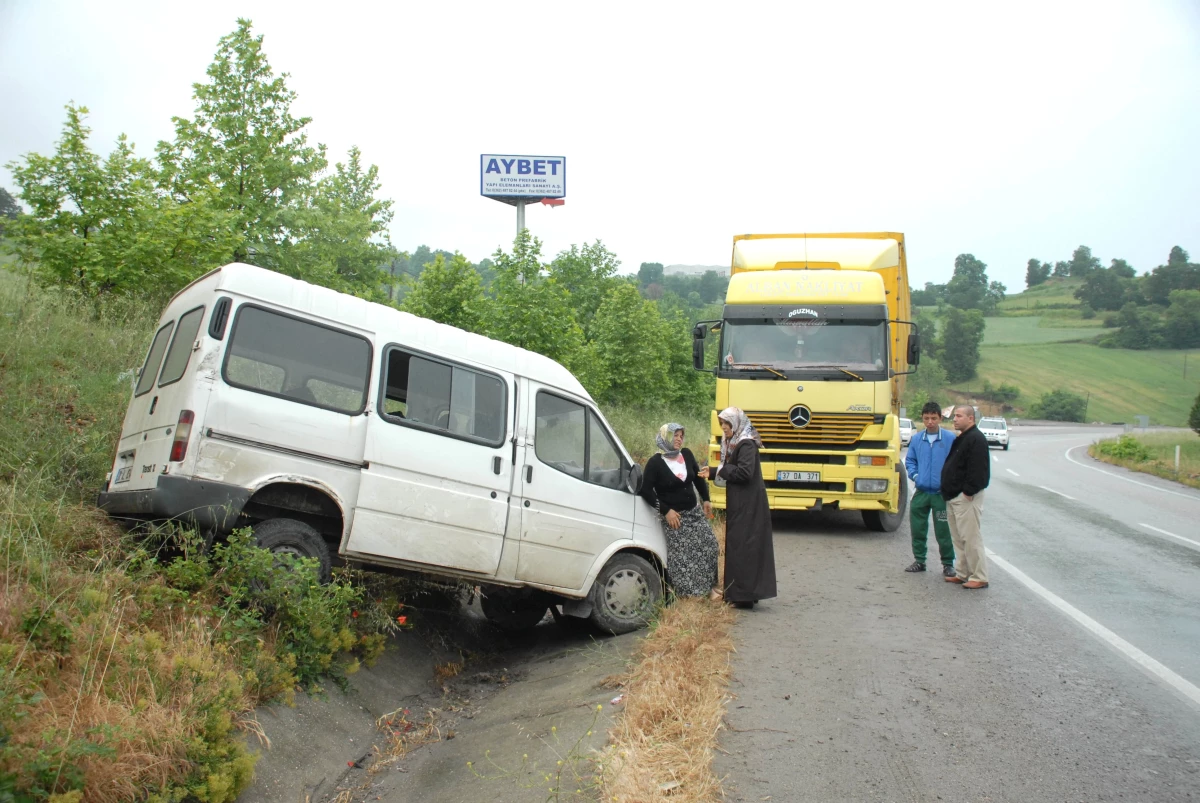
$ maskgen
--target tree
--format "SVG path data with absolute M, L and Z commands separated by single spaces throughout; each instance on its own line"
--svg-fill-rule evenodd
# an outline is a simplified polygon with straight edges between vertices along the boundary
M 1048 263 L 1043 264 L 1038 259 L 1030 259 L 1027 264 L 1026 280 L 1027 288 L 1031 288 L 1042 284 L 1049 278 L 1052 266 Z
M 1164 323 L 1162 330 L 1168 347 L 1177 349 L 1200 348 L 1200 290 L 1175 290 L 1170 293 L 1170 306 L 1164 314 Z
M 21 213 L 21 207 L 13 196 L 4 188 L 0 187 L 0 236 L 3 236 L 5 229 L 5 220 L 15 220 Z
M 493 255 L 496 278 L 493 284 L 494 302 L 487 332 L 493 338 L 537 352 L 565 364 L 569 368 L 587 369 L 586 360 L 581 366 L 579 352 L 584 342 L 583 333 L 575 319 L 569 293 L 552 278 L 541 276 L 541 242 L 532 236 L 527 229 L 522 229 L 515 238 L 511 254 L 498 249 Z
M 550 277 L 569 293 L 574 314 L 586 337 L 591 338 L 591 324 L 593 317 L 615 281 L 614 277 L 620 265 L 620 260 L 597 239 L 594 243 L 581 246 L 573 245 L 567 250 L 560 252 L 547 267 Z
M 664 266 L 660 263 L 656 263 L 642 262 L 637 275 L 639 285 L 645 287 L 651 284 L 662 284 L 664 272 Z
M 940 399 L 948 383 L 946 371 L 936 359 L 923 355 L 915 373 L 906 377 L 905 389 L 903 395 L 903 400 L 910 413 L 916 411 L 928 401 Z
M 1100 346 L 1143 350 L 1161 348 L 1164 344 L 1161 321 L 1157 313 L 1152 309 L 1140 308 L 1132 302 L 1128 302 L 1121 309 L 1117 316 L 1117 330 L 1101 339 Z
M 1074 297 L 1095 310 L 1119 310 L 1125 302 L 1130 280 L 1122 277 L 1112 269 L 1097 268 L 1088 275 L 1083 286 L 1075 290 Z
M 922 360 L 937 359 L 939 355 L 939 348 L 937 319 L 928 312 L 919 312 L 915 317 L 914 321 L 920 334 Z
M 1070 274 L 1070 263 L 1065 261 L 1056 261 L 1052 272 L 1052 276 L 1058 278 L 1067 278 Z
M 1200 265 L 1190 263 L 1188 252 L 1176 245 L 1171 250 L 1166 265 L 1161 265 L 1155 268 L 1142 280 L 1143 290 L 1147 301 L 1165 306 L 1169 304 L 1170 293 L 1175 290 L 1189 290 L 1200 289 Z
M 715 271 L 709 269 L 700 278 L 698 293 L 703 304 L 715 303 L 723 299 L 728 286 L 728 279 L 722 276 Z
M 1069 277 L 1086 278 L 1093 272 L 1101 268 L 1100 260 L 1092 255 L 1091 248 L 1081 244 L 1073 253 L 1068 269 Z
M 1055 390 L 1044 394 L 1031 408 L 1031 415 L 1035 418 L 1046 420 L 1074 422 L 1082 422 L 1086 413 L 1086 402 L 1085 398 L 1075 393 L 1063 390 Z
M 598 399 L 643 407 L 660 405 L 667 400 L 663 398 L 664 386 L 670 382 L 670 335 L 655 303 L 642 298 L 633 284 L 621 283 L 610 288 L 595 315 L 593 349 L 604 366 L 602 387 L 588 388 Z
M 1135 278 L 1136 272 L 1134 268 L 1128 264 L 1126 260 L 1114 258 L 1111 262 L 1111 266 L 1109 269 L 1112 273 L 1120 277 L 1131 279 Z
M 946 372 L 948 380 L 954 382 L 974 378 L 979 360 L 979 348 L 983 338 L 985 323 L 982 313 L 976 309 L 969 310 L 949 309 L 946 314 L 939 346 L 940 361 Z
M 324 145 L 310 146 L 304 130 L 312 118 L 294 116 L 290 108 L 297 95 L 286 86 L 287 73 L 275 77 L 262 49 L 263 36 L 252 36 L 250 20 L 239 18 L 237 30 L 221 38 L 214 61 L 207 70 L 208 83 L 194 83 L 195 113 L 193 119 L 174 118 L 175 140 L 157 144 L 163 183 L 181 203 L 193 199 L 201 187 L 214 186 L 221 206 L 232 215 L 231 226 L 239 241 L 228 258 L 274 269 L 285 269 L 295 263 L 289 254 L 293 245 L 306 237 L 312 218 L 304 214 L 314 195 L 316 178 L 327 167 Z
M 1200 436 L 1200 394 L 1198 394 L 1190 413 L 1188 421 L 1188 426 Z
M 999 300 L 1003 299 L 1006 288 L 998 282 L 989 283 L 986 271 L 987 265 L 971 254 L 960 254 L 955 261 L 954 274 L 947 286 L 945 295 L 947 303 L 961 310 L 973 309 L 987 311 L 994 309 Z
M 136 156 L 133 145 L 121 134 L 113 151 L 103 160 L 88 144 L 91 131 L 85 122 L 88 108 L 69 104 L 62 134 L 52 157 L 32 153 L 8 165 L 31 212 L 11 222 L 9 234 L 25 257 L 35 264 L 43 281 L 70 285 L 89 295 L 107 292 L 168 293 L 218 264 L 239 239 L 229 228 L 230 218 L 215 205 L 211 188 L 198 185 L 192 198 L 182 204 L 155 190 L 154 171 L 149 161 Z
M 460 254 L 455 253 L 449 263 L 440 253 L 421 273 L 420 277 L 414 281 L 400 308 L 415 315 L 477 333 L 483 333 L 488 318 L 486 311 L 489 303 L 483 292 L 480 276 L 470 261 Z
M 307 235 L 292 250 L 293 264 L 279 266 L 280 271 L 335 289 L 382 301 L 385 276 L 382 267 L 391 261 L 394 253 L 386 228 L 392 219 L 392 201 L 375 197 L 381 187 L 375 164 L 363 169 L 360 149 L 351 147 L 346 163 L 337 163 L 334 173 L 317 182 L 312 205 L 297 216 Z

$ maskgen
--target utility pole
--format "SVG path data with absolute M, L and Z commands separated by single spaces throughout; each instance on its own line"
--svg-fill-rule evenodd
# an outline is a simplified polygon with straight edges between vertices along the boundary
M 1090 404 L 1090 391 L 1088 391 L 1087 396 L 1085 400 L 1085 408 L 1083 416 L 1084 422 L 1085 424 L 1087 420 L 1087 411 Z

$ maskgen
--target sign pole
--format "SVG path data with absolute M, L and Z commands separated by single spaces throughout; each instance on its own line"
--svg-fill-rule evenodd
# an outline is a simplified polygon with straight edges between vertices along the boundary
M 526 228 L 525 223 L 525 211 L 526 201 L 522 199 L 516 201 L 517 225 L 517 236 Z

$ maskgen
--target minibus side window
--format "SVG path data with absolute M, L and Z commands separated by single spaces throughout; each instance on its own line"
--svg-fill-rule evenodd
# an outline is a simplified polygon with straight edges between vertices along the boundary
M 544 392 L 539 392 L 536 399 L 535 424 L 535 453 L 541 462 L 566 474 L 591 483 L 615 489 L 623 488 L 624 461 L 601 421 L 594 413 L 581 404 Z
M 503 440 L 507 401 L 505 383 L 497 376 L 394 348 L 387 353 L 381 415 L 390 422 L 417 426 L 459 437 L 499 445 Z
M 372 353 L 371 343 L 361 336 L 311 321 L 244 303 L 237 309 L 222 371 L 224 381 L 232 386 L 332 411 L 353 415 L 361 414 L 365 408 Z
M 205 308 L 201 306 L 186 313 L 181 317 L 169 350 L 165 359 L 159 381 L 159 387 L 171 384 L 181 379 L 187 368 Z
M 134 396 L 141 396 L 152 388 L 165 352 L 175 322 L 171 321 L 164 325 L 156 334 L 153 340 L 145 363 L 142 368 L 135 391 Z

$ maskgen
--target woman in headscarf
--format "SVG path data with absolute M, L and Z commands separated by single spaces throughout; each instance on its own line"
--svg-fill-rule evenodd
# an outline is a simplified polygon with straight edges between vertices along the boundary
M 726 483 L 726 530 L 724 588 L 724 598 L 739 608 L 752 608 L 757 601 L 777 596 L 773 549 L 773 537 L 768 499 L 761 469 L 759 451 L 761 440 L 743 411 L 735 406 L 722 411 L 718 417 L 724 435 L 716 475 Z M 701 470 L 701 476 L 707 476 L 707 470 Z
M 683 447 L 685 428 L 678 423 L 669 423 L 661 427 L 656 438 L 657 453 L 650 458 L 645 466 L 641 494 L 663 516 L 663 526 L 667 544 L 667 570 L 675 595 L 681 597 L 710 595 L 717 596 L 717 568 L 719 546 L 708 520 L 711 510 L 707 481 L 699 475 L 697 464 L 691 451 Z

